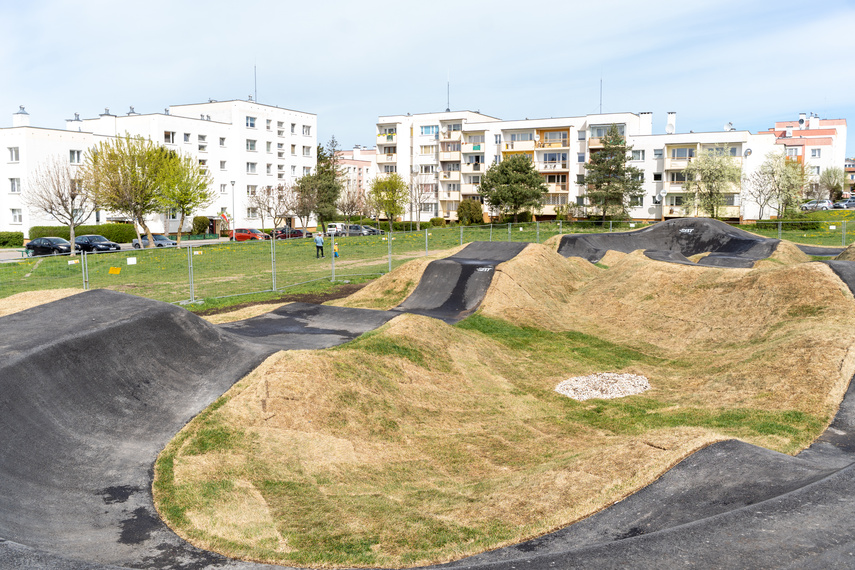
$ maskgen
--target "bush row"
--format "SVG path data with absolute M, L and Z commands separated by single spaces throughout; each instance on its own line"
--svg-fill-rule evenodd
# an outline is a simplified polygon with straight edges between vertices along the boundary
M 75 235 L 97 234 L 103 236 L 109 240 L 119 243 L 130 243 L 136 236 L 134 226 L 130 224 L 102 224 L 100 225 L 82 225 L 77 227 L 75 231 Z M 68 226 L 32 226 L 29 231 L 29 238 L 32 240 L 40 237 L 51 236 L 60 237 L 67 240 L 71 238 Z
M 0 232 L 0 247 L 22 247 L 24 238 L 23 232 L 13 232 Z

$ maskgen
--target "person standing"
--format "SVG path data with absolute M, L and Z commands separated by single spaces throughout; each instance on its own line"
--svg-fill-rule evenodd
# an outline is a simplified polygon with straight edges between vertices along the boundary
M 314 242 L 316 247 L 316 258 L 321 258 L 325 257 L 324 254 L 324 241 L 323 234 L 317 231 L 314 238 Z

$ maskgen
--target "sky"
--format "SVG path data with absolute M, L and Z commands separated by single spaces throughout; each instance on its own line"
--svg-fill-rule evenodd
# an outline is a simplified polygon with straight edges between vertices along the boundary
M 677 112 L 677 132 L 719 131 L 729 121 L 737 130 L 766 131 L 777 120 L 797 120 L 799 112 L 855 123 L 855 0 L 793 1 L 789 0 L 557 1 L 538 4 L 507 0 L 273 1 L 99 0 L 30 0 L 0 4 L 4 33 L 0 35 L 0 127 L 11 126 L 12 114 L 24 104 L 33 126 L 59 128 L 76 113 L 89 119 L 109 108 L 113 114 L 161 112 L 170 105 L 255 97 L 258 102 L 317 114 L 319 143 L 334 135 L 342 148 L 373 145 L 377 116 L 442 111 L 471 109 L 503 120 L 576 116 L 600 112 L 653 112 L 654 133 L 664 133 L 667 111 Z M 855 132 L 847 139 L 847 156 L 855 158 Z

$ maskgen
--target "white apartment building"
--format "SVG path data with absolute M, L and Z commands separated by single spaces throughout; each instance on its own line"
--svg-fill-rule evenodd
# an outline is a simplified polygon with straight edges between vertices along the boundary
M 338 153 L 339 166 L 344 176 L 343 184 L 345 192 L 352 190 L 364 196 L 370 187 L 371 183 L 377 176 L 376 148 L 366 148 L 356 145 L 353 149 L 340 151 Z
M 55 221 L 27 210 L 24 198 L 28 181 L 42 162 L 52 155 L 67 157 L 71 165 L 80 164 L 87 149 L 106 139 L 126 134 L 143 137 L 195 159 L 210 173 L 216 196 L 214 203 L 196 214 L 207 216 L 211 221 L 210 229 L 219 230 L 219 214 L 224 213 L 235 221 L 235 227 L 260 227 L 260 214 L 248 204 L 248 197 L 262 187 L 293 183 L 297 178 L 312 172 L 316 164 L 317 130 L 317 115 L 247 101 L 236 100 L 172 106 L 160 113 L 140 114 L 131 109 L 126 115 L 114 115 L 107 110 L 96 118 L 82 120 L 77 116 L 67 121 L 65 130 L 31 127 L 28 116 L 21 108 L 13 117 L 13 127 L 0 128 L 0 147 L 6 150 L 7 160 L 0 161 L 0 179 L 8 184 L 9 192 L 0 192 L 0 231 L 23 231 L 26 238 L 29 227 L 36 225 L 56 225 Z M 150 220 L 153 231 L 176 231 L 178 218 L 167 213 L 152 216 Z M 102 223 L 113 219 L 112 213 L 96 212 L 86 224 Z M 185 231 L 189 229 L 192 219 L 185 220 Z
M 506 121 L 472 112 L 444 113 L 379 117 L 377 125 L 378 148 L 377 161 L 379 173 L 397 172 L 421 188 L 420 220 L 437 215 L 454 221 L 458 202 L 467 199 L 481 200 L 477 193 L 480 178 L 489 166 L 512 154 L 524 154 L 530 157 L 549 187 L 539 217 L 547 219 L 555 217 L 556 207 L 574 204 L 585 212 L 585 166 L 592 153 L 603 148 L 601 139 L 614 123 L 632 148 L 630 163 L 644 171 L 644 195 L 633 201 L 630 212 L 634 219 L 650 221 L 698 214 L 683 205 L 683 171 L 692 158 L 709 149 L 727 149 L 741 165 L 746 174 L 758 168 L 768 153 L 784 146 L 787 155 L 805 157 L 814 176 L 830 165 L 842 167 L 846 144 L 846 120 L 827 121 L 812 117 L 813 124 L 803 116 L 802 127 L 789 135 L 784 123 L 776 123 L 776 128 L 755 134 L 726 125 L 722 131 L 702 133 L 676 133 L 676 113 L 668 113 L 665 128 L 666 134 L 653 134 L 653 113 L 591 114 L 587 116 Z M 736 220 L 758 219 L 759 207 L 736 192 L 727 196 L 722 216 Z M 484 208 L 485 219 L 496 214 Z

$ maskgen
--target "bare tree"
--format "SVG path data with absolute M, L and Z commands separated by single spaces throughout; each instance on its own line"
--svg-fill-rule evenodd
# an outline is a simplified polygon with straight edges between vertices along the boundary
M 415 216 L 416 225 L 416 229 L 420 231 L 420 225 L 421 213 L 424 205 L 428 204 L 432 204 L 436 202 L 438 184 L 435 174 L 422 173 L 417 171 L 411 173 L 409 182 L 408 197 L 411 221 Z
M 29 187 L 25 200 L 29 208 L 46 214 L 61 224 L 69 227 L 70 240 L 72 244 L 71 255 L 75 255 L 74 243 L 75 237 L 75 229 L 91 216 L 96 208 L 95 204 L 82 189 L 79 181 L 75 176 L 76 172 L 72 168 L 69 163 L 60 156 L 53 156 L 38 166 L 32 178 L 28 183 Z
M 311 174 L 298 179 L 295 186 L 288 187 L 284 197 L 285 202 L 284 206 L 287 211 L 295 216 L 302 226 L 304 232 L 307 232 L 307 227 L 311 214 L 315 211 L 317 198 L 315 190 L 314 178 Z
M 360 189 L 355 181 L 346 178 L 337 206 L 338 210 L 347 217 L 349 223 L 351 217 L 362 212 L 365 206 L 364 204 L 365 198 L 364 192 Z

